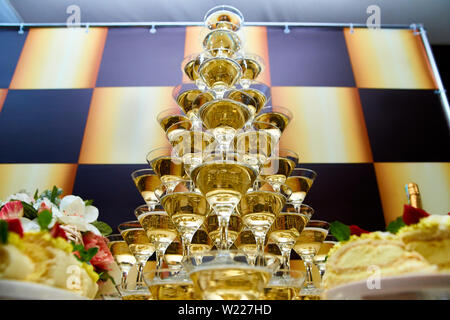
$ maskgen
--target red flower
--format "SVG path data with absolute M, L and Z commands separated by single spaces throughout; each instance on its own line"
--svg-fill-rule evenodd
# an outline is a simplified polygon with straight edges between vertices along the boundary
M 429 214 L 425 211 L 421 209 L 412 207 L 413 206 L 408 205 L 404 205 L 404 210 L 402 219 L 406 225 L 417 224 L 420 220 L 421 219 L 429 216 Z
M 55 223 L 55 224 L 50 231 L 51 236 L 54 238 L 60 237 L 66 240 L 68 240 L 65 230 L 61 228 L 61 227 L 59 223 Z
M 4 205 L 0 211 L 0 219 L 6 220 L 7 221 L 11 219 L 15 219 L 19 218 L 23 216 L 23 206 L 21 202 L 21 201 L 16 200 L 8 202 Z
M 8 229 L 9 231 L 17 233 L 20 237 L 23 237 L 23 230 L 22 225 L 20 219 L 16 218 L 17 219 L 10 219 L 7 221 L 8 225 Z
M 363 233 L 370 233 L 370 232 L 363 229 L 362 229 L 356 225 L 351 225 L 349 226 L 350 230 L 350 234 L 353 235 L 355 235 L 359 236 Z
M 83 235 L 83 240 L 86 251 L 87 250 L 93 247 L 97 247 L 98 251 L 94 257 L 90 261 L 94 268 L 102 270 L 111 270 L 111 264 L 115 261 L 108 247 L 104 237 L 95 234 L 91 232 L 88 232 Z
M 48 206 L 45 202 L 41 202 L 39 209 L 38 207 L 37 215 L 39 215 L 42 211 L 46 211 L 46 210 L 50 212 L 51 214 L 52 210 L 51 207 Z

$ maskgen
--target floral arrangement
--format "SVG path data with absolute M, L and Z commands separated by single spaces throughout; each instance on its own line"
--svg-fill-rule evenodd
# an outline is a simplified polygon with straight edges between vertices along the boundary
M 8 242 L 8 232 L 17 233 L 21 238 L 25 232 L 48 231 L 53 238 L 62 238 L 72 244 L 72 252 L 79 261 L 90 264 L 98 275 L 99 282 L 110 279 L 114 282 L 113 278 L 109 276 L 108 271 L 111 271 L 111 265 L 114 261 L 113 257 L 108 248 L 106 236 L 110 234 L 113 230 L 105 223 L 97 220 L 99 213 L 98 209 L 92 205 L 92 200 L 82 200 L 79 196 L 67 195 L 61 198 L 63 190 L 54 186 L 52 190 L 46 190 L 40 194 L 37 189 L 33 196 L 24 191 L 11 195 L 4 201 L 0 201 L 0 244 Z
M 423 218 L 430 216 L 429 213 L 422 209 L 413 207 L 405 204 L 403 214 L 395 220 L 391 222 L 386 228 L 386 231 L 395 234 L 403 227 L 419 223 L 419 221 Z M 338 221 L 335 221 L 330 224 L 330 233 L 339 241 L 345 241 L 349 240 L 350 236 L 360 236 L 364 233 L 370 233 L 370 231 L 365 230 L 361 228 L 356 225 L 346 225 Z

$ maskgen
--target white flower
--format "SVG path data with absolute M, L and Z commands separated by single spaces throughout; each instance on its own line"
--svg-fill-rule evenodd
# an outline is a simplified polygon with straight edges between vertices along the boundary
M 31 220 L 27 218 L 21 217 L 20 219 L 22 226 L 24 232 L 29 232 L 40 231 L 40 227 L 38 223 L 37 224 L 37 219 L 35 219 Z
M 99 213 L 98 209 L 93 206 L 86 206 L 84 202 L 79 196 L 69 195 L 64 197 L 61 201 L 59 211 L 60 216 L 58 218 L 62 223 L 67 224 L 74 225 L 81 231 L 91 231 L 97 235 L 101 235 L 98 229 L 90 223 L 91 223 L 97 220 Z
M 12 200 L 17 200 L 22 201 L 26 203 L 31 204 L 34 202 L 34 199 L 28 194 L 24 192 L 20 192 L 9 196 L 6 200 L 6 202 L 8 202 Z

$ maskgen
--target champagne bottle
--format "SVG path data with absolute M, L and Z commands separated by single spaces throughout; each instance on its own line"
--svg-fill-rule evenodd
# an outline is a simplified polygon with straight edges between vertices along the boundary
M 413 206 L 411 207 L 422 209 L 422 204 L 421 197 L 418 185 L 415 183 L 410 182 L 412 183 L 409 183 L 405 186 L 406 192 L 408 199 L 409 205 Z

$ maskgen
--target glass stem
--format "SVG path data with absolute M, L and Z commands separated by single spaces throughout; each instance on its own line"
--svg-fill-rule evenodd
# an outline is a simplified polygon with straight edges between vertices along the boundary
M 143 284 L 144 280 L 143 278 L 143 274 L 145 263 L 146 262 L 139 262 L 138 265 L 138 269 L 136 283 L 139 284 Z
M 257 235 L 259 236 L 255 236 L 256 244 L 256 250 L 257 248 L 256 257 L 256 266 L 263 266 L 264 264 L 264 245 L 265 237 L 263 236 L 264 237 Z
M 223 251 L 228 249 L 228 232 L 229 216 L 226 217 L 222 215 L 219 215 L 218 218 L 219 225 L 220 231 L 220 248 L 218 248 L 218 249 Z
M 291 250 L 287 249 L 288 248 L 284 248 L 280 251 L 282 251 L 283 261 L 283 267 L 285 275 L 289 275 L 290 265 L 290 256 Z
M 128 277 L 129 269 L 127 268 L 126 270 L 122 270 L 121 283 L 121 288 L 124 290 L 126 290 L 127 286 Z
M 159 249 L 157 250 L 156 251 L 156 270 L 159 271 L 163 268 L 164 252 L 164 250 Z
M 304 286 L 307 288 L 311 288 L 315 286 L 314 285 L 312 274 L 312 263 L 313 265 L 312 258 L 308 256 L 306 257 L 302 257 L 302 258 L 304 261 L 305 266 L 306 270 L 306 277 Z
M 190 248 L 193 235 L 194 234 L 188 233 L 184 233 L 182 236 L 183 254 L 183 260 L 186 260 L 189 255 L 190 257 Z

